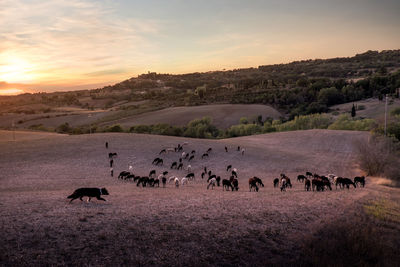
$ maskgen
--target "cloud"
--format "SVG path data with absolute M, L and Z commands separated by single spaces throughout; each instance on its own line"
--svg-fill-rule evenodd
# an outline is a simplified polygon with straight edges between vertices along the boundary
M 106 75 L 115 75 L 128 78 L 137 70 L 140 63 L 156 61 L 157 57 L 153 43 L 149 41 L 148 36 L 155 35 L 159 32 L 159 25 L 157 21 L 149 20 L 139 20 L 132 18 L 117 16 L 115 10 L 111 4 L 105 5 L 104 3 L 79 0 L 40 1 L 2 0 L 0 4 L 0 63 L 0 80 L 2 77 L 1 66 L 11 65 L 15 58 L 22 59 L 30 66 L 29 70 L 31 79 L 26 82 L 57 82 L 64 83 L 68 81 L 81 83 L 90 78 L 88 72 L 100 77 L 102 73 Z M 16 77 L 12 82 L 23 82 Z M 3 68 L 4 73 L 7 68 Z

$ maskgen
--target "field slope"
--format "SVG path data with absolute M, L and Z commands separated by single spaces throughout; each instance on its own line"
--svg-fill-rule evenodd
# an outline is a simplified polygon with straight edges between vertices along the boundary
M 10 140 L 9 132 L 0 132 L 0 223 L 2 230 L 0 236 L 0 261 L 2 265 L 157 265 L 201 266 L 208 265 L 250 265 L 255 266 L 297 264 L 303 254 L 303 242 L 327 224 L 339 219 L 351 221 L 367 202 L 383 195 L 387 196 L 398 195 L 398 190 L 377 185 L 372 179 L 368 180 L 367 187 L 323 192 L 305 192 L 303 184 L 296 182 L 295 175 L 309 171 L 325 174 L 330 172 L 349 177 L 360 174 L 357 168 L 355 142 L 365 141 L 369 136 L 367 132 L 315 130 L 279 133 L 219 140 L 188 139 L 164 136 L 129 134 L 98 134 L 73 136 L 47 135 L 40 138 Z M 177 189 L 171 183 L 165 188 L 140 188 L 133 183 L 119 180 L 109 172 L 108 152 L 118 152 L 114 168 L 116 174 L 132 165 L 134 174 L 144 176 L 153 168 L 159 173 L 167 169 L 170 175 L 185 176 L 187 170 L 169 170 L 169 165 L 180 157 L 176 152 L 160 156 L 164 159 L 164 166 L 155 166 L 150 164 L 161 149 L 186 142 L 185 151 L 196 150 L 196 158 L 190 163 L 196 176 L 196 181 Z M 199 177 L 204 166 L 223 178 L 230 176 L 225 169 L 229 163 L 239 170 L 239 192 L 222 191 L 221 187 L 211 190 L 206 189 L 206 182 Z M 110 193 L 105 203 L 94 199 L 89 203 L 76 200 L 69 205 L 66 197 L 79 187 L 106 187 Z M 283 172 L 292 178 L 293 188 L 283 193 L 272 187 L 272 180 Z M 263 179 L 265 186 L 257 193 L 248 191 L 247 178 L 257 176 Z M 203 160 L 198 156 L 211 146 L 210 158 Z M 236 151 L 237 145 L 245 149 L 244 156 Z M 399 226 L 394 224 L 393 233 L 398 234 Z M 107 140 L 110 144 L 108 151 L 104 145 Z

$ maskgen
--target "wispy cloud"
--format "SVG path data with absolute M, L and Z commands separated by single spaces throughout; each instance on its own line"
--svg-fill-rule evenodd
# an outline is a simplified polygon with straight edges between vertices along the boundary
M 157 21 L 151 20 L 139 20 L 117 16 L 112 5 L 105 6 L 92 2 L 80 0 L 38 1 L 4 0 L 0 2 L 0 64 L 0 81 L 3 76 L 7 77 L 7 68 L 1 66 L 11 66 L 16 58 L 25 62 L 29 70 L 20 70 L 23 76 L 28 71 L 30 79 L 26 80 L 21 77 L 16 77 L 8 81 L 40 82 L 64 83 L 68 81 L 79 83 L 85 82 L 89 77 L 93 82 L 93 75 L 87 75 L 87 73 L 98 73 L 94 76 L 104 76 L 103 81 L 110 78 L 116 80 L 133 75 L 137 67 L 135 62 L 151 62 L 157 58 L 156 52 L 150 53 L 154 48 L 152 43 L 148 41 L 147 36 L 156 34 L 159 30 Z

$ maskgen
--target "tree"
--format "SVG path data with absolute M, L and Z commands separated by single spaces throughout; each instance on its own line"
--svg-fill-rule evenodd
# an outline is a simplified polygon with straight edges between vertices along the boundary
M 356 109 L 354 103 L 353 104 L 351 111 L 351 116 L 354 117 L 356 116 Z
M 343 96 L 341 92 L 339 91 L 334 87 L 330 87 L 330 88 L 322 88 L 318 94 L 318 100 L 319 102 L 327 105 L 328 106 L 332 105 L 339 104 L 343 101 Z

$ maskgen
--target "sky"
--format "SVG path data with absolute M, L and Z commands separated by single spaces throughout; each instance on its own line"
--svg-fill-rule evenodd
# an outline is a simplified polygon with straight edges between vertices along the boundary
M 12 94 L 24 92 L 46 92 L 97 88 L 116 83 L 149 71 L 160 73 L 187 73 L 253 67 L 264 65 L 290 62 L 296 60 L 353 56 L 368 50 L 400 49 L 400 0 L 275 0 L 204 0 L 200 1 L 190 0 L 113 0 L 0 0 L 0 94 Z

